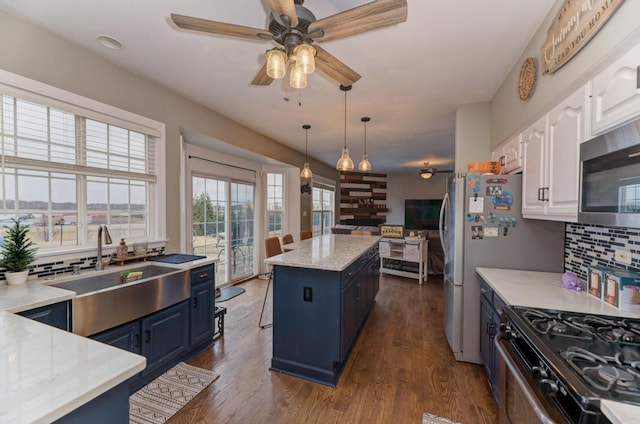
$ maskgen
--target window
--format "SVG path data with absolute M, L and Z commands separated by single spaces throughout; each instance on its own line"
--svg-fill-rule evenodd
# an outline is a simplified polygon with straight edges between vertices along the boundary
M 268 237 L 282 235 L 283 231 L 284 196 L 284 175 L 280 173 L 267 173 L 267 231 Z
M 330 234 L 331 228 L 334 224 L 334 191 L 327 188 L 314 187 L 312 193 L 313 212 L 312 223 L 312 229 L 314 235 Z
M 16 87 L 0 86 L 1 95 L 0 108 L 0 146 L 2 157 L 0 172 L 0 227 L 12 218 L 19 219 L 31 226 L 30 237 L 39 248 L 51 252 L 82 246 L 94 246 L 99 224 L 107 224 L 113 239 L 125 238 L 129 241 L 155 239 L 163 236 L 150 210 L 160 206 L 156 163 L 158 152 L 159 138 L 144 131 L 145 124 L 138 125 L 135 121 L 136 116 L 51 87 L 43 88 L 75 101 L 71 104 L 25 92 L 26 99 L 14 94 Z M 77 105 L 82 102 L 91 103 L 91 110 L 84 110 Z M 96 112 L 101 106 L 113 114 Z M 0 228 L 0 237 L 7 230 Z M 137 117 L 149 123 L 145 118 Z
M 201 255 L 215 256 L 220 259 L 216 266 L 216 280 L 219 285 L 253 275 L 254 184 L 250 183 L 238 182 L 198 176 L 193 175 L 192 180 L 193 201 L 192 199 L 193 253 Z

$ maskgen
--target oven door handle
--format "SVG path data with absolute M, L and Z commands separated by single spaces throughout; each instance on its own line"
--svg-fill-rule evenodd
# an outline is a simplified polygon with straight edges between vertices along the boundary
M 494 344 L 502 359 L 508 367 L 518 385 L 522 390 L 527 400 L 537 416 L 543 424 L 555 424 L 555 421 L 549 417 L 545 409 L 536 397 L 526 382 L 521 372 L 511 358 L 509 354 L 503 346 L 501 342 L 503 339 L 503 334 L 499 333 L 494 339 Z

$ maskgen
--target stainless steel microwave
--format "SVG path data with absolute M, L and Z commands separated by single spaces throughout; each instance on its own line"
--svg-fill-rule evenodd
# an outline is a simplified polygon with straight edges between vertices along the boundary
M 640 119 L 605 133 L 585 142 L 580 145 L 580 193 L 578 222 L 611 226 L 640 228 Z

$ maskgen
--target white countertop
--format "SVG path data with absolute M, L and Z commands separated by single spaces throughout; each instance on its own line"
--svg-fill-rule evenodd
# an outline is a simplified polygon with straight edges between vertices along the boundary
M 309 239 L 286 245 L 287 252 L 265 259 L 266 264 L 336 271 L 341 271 L 345 269 L 363 253 L 368 249 L 376 245 L 381 238 L 380 236 L 358 235 L 327 234 L 320 236 L 315 236 Z
M 476 268 L 476 271 L 501 299 L 510 305 L 552 309 L 584 313 L 618 316 L 640 318 L 640 313 L 620 310 L 583 291 L 576 291 L 563 288 L 561 279 L 562 273 L 539 272 L 489 268 Z M 640 422 L 640 406 L 631 405 L 604 399 L 601 403 L 601 410 L 613 424 L 630 424 Z
M 138 262 L 121 266 L 111 265 L 104 271 L 85 271 L 75 276 L 67 274 L 47 281 L 41 280 L 30 281 L 24 285 L 14 286 L 0 285 L 0 397 L 0 423 L 46 423 L 54 421 L 116 386 L 144 369 L 146 365 L 145 357 L 52 327 L 15 314 L 24 311 L 72 299 L 76 296 L 74 292 L 46 285 L 85 277 L 154 264 L 182 269 L 197 267 L 217 262 L 217 258 L 206 258 L 181 264 L 172 264 L 157 262 Z

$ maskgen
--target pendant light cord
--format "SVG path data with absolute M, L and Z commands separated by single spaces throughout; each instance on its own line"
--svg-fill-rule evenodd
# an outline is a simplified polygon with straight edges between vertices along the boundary
M 345 90 L 344 93 L 344 140 L 344 147 L 346 150 L 347 143 L 346 145 L 347 119 L 347 90 Z

